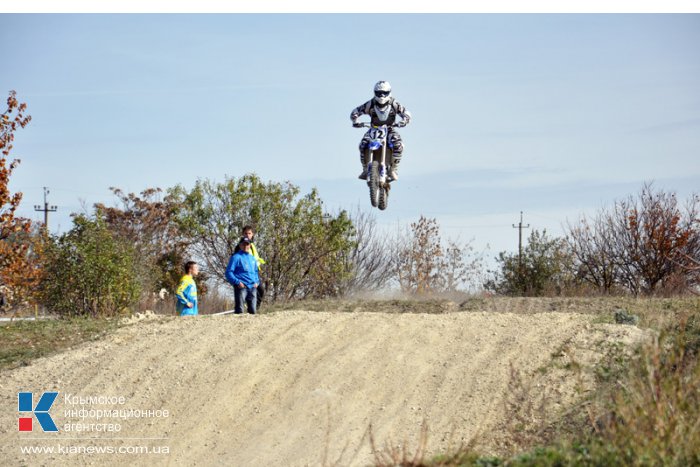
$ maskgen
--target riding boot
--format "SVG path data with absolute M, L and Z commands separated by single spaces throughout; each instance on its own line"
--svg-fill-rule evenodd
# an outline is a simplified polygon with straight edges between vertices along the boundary
M 401 153 L 396 154 L 395 152 L 392 156 L 391 168 L 390 168 L 388 176 L 389 176 L 390 180 L 395 181 L 393 180 L 398 180 L 398 172 L 397 172 L 401 159 Z
M 368 165 L 365 159 L 365 156 L 362 152 L 360 155 L 362 167 L 362 171 L 358 178 L 362 180 L 367 180 L 368 175 L 367 172 L 367 165 Z

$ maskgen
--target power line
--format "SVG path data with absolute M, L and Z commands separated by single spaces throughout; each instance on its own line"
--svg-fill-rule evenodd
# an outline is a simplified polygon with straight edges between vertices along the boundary
M 48 233 L 48 213 L 57 211 L 57 206 L 53 205 L 49 206 L 47 199 L 47 195 L 50 193 L 47 187 L 43 187 L 44 195 L 44 204 L 43 208 L 39 205 L 34 206 L 35 211 L 44 211 L 44 227 Z

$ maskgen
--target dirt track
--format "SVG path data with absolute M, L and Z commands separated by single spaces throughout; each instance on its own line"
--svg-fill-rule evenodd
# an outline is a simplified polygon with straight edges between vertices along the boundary
M 592 323 L 593 315 L 555 312 L 518 314 L 488 311 L 448 312 L 439 314 L 287 311 L 255 316 L 218 316 L 189 319 L 171 318 L 146 320 L 124 327 L 110 337 L 2 374 L 0 381 L 0 456 L 13 464 L 124 464 L 261 466 L 266 465 L 369 465 L 373 459 L 368 436 L 369 425 L 378 444 L 406 444 L 413 451 L 418 445 L 422 422 L 428 426 L 428 452 L 439 452 L 475 437 L 483 452 L 498 452 L 498 428 L 508 421 L 505 401 L 509 393 L 511 365 L 525 375 L 538 375 L 544 390 L 556 395 L 562 411 L 575 397 L 573 382 L 556 372 L 538 373 L 564 348 L 579 361 L 591 363 L 600 356 L 601 341 L 633 343 L 646 334 L 635 327 Z M 54 434 L 42 434 L 35 419 L 35 431 L 18 433 L 17 391 L 59 391 L 59 396 L 50 412 L 61 432 Z M 65 410 L 82 408 L 66 402 L 65 396 L 123 396 L 125 404 L 87 405 L 87 410 L 168 410 L 169 417 L 85 419 L 65 415 Z M 21 446 L 52 446 L 60 443 L 64 446 L 145 446 L 162 451 L 166 445 L 170 454 L 22 454 Z M 67 432 L 63 426 L 80 422 L 88 424 L 120 424 L 121 432 Z

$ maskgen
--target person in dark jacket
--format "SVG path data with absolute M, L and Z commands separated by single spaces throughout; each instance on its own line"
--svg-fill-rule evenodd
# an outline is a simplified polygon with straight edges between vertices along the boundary
M 251 254 L 254 256 L 258 263 L 259 282 L 257 289 L 257 295 L 256 310 L 260 308 L 265 293 L 265 289 L 263 285 L 262 270 L 262 266 L 266 263 L 264 259 L 260 257 L 256 246 L 254 242 L 255 231 L 251 225 L 245 225 L 242 230 L 242 237 L 247 237 L 251 243 Z M 240 250 L 240 246 L 237 245 L 234 250 L 235 253 Z
M 248 313 L 255 314 L 257 310 L 257 288 L 259 284 L 258 263 L 256 259 L 251 252 L 251 240 L 247 237 L 243 237 L 239 242 L 240 249 L 233 254 L 230 259 L 225 274 L 227 281 L 233 285 L 235 293 L 235 314 L 241 314 L 243 311 L 243 303 L 246 303 Z

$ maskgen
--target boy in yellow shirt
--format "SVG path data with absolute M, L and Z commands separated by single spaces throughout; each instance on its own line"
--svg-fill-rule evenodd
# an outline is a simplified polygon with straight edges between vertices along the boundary
M 180 316 L 193 316 L 198 314 L 197 299 L 197 290 L 194 278 L 199 274 L 199 268 L 196 262 L 190 261 L 185 264 L 185 275 L 181 278 L 180 283 L 176 291 L 175 296 L 177 301 L 176 306 L 176 310 Z

